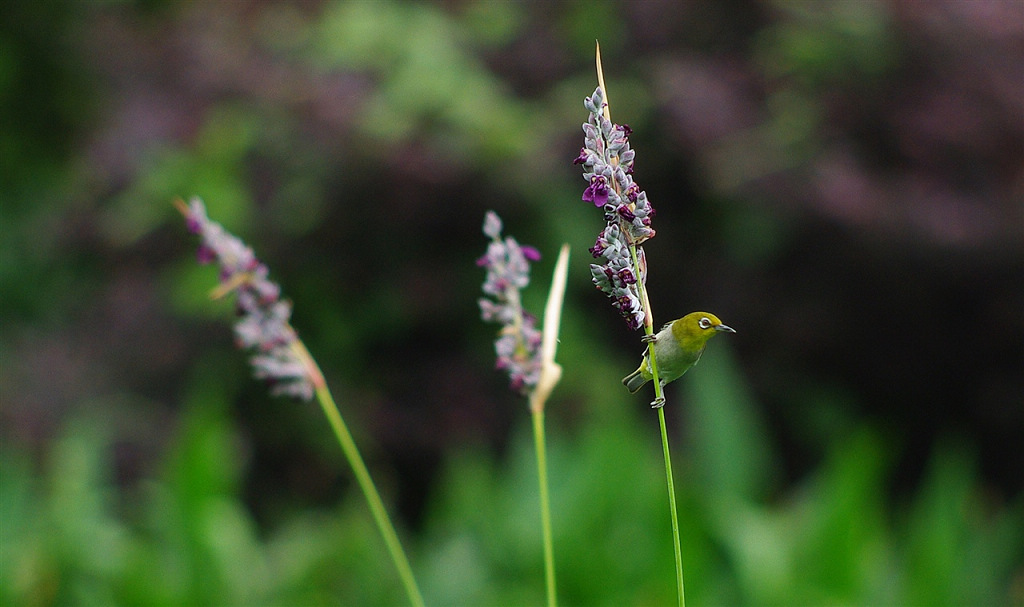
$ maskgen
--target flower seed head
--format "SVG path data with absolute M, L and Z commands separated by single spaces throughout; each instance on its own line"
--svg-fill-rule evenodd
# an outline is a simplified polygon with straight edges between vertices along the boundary
M 213 293 L 218 297 L 234 292 L 239 317 L 234 328 L 236 342 L 240 348 L 254 352 L 249 361 L 256 377 L 267 380 L 271 385 L 271 394 L 286 394 L 307 400 L 312 398 L 315 390 L 313 376 L 320 376 L 299 354 L 297 335 L 290 324 L 291 304 L 281 299 L 281 287 L 268 279 L 269 269 L 257 259 L 253 251 L 239 239 L 208 218 L 201 199 L 193 198 L 187 205 L 181 201 L 177 206 L 184 215 L 187 229 L 201 237 L 198 256 L 200 263 L 218 263 L 220 285 Z
M 485 254 L 476 264 L 488 270 L 482 288 L 487 297 L 478 299 L 483 321 L 500 323 L 499 335 L 495 342 L 496 368 L 508 373 L 512 390 L 527 393 L 536 386 L 540 376 L 541 364 L 540 354 L 541 332 L 537 327 L 536 318 L 524 311 L 521 305 L 520 291 L 529 284 L 529 263 L 540 259 L 540 252 L 533 247 L 520 245 L 513 237 L 501 238 L 501 221 L 495 213 L 489 211 L 485 217 L 483 232 L 492 239 Z

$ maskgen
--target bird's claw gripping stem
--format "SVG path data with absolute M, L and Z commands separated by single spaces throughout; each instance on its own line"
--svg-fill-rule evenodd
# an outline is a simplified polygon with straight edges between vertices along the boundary
M 656 343 L 657 341 L 657 336 L 656 334 L 652 334 L 650 335 L 645 335 L 641 337 L 641 341 L 644 343 Z
M 657 398 L 651 402 L 651 408 L 662 408 L 665 404 L 667 400 L 663 397 Z

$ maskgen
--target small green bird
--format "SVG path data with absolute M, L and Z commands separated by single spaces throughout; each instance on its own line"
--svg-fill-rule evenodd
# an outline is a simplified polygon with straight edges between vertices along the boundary
M 736 333 L 734 329 L 723 324 L 717 316 L 706 312 L 694 312 L 668 323 L 656 335 L 646 336 L 641 340 L 654 343 L 660 384 L 664 386 L 680 377 L 698 362 L 709 339 L 720 332 Z M 621 380 L 631 393 L 635 393 L 653 377 L 649 364 L 649 352 L 645 351 L 643 359 L 638 369 Z M 652 407 L 660 407 L 664 405 L 664 398 L 653 401 Z

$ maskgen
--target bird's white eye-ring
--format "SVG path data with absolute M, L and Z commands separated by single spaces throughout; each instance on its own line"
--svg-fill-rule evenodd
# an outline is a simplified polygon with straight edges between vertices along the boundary
M 706 317 L 703 317 L 699 320 L 698 324 L 701 329 L 708 329 L 713 325 L 710 319 Z

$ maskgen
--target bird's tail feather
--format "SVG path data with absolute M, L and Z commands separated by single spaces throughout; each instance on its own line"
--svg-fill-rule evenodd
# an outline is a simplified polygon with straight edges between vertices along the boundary
M 645 384 L 650 381 L 642 376 L 642 368 L 639 368 L 629 375 L 622 379 L 622 383 L 626 386 L 630 393 L 635 393 Z

